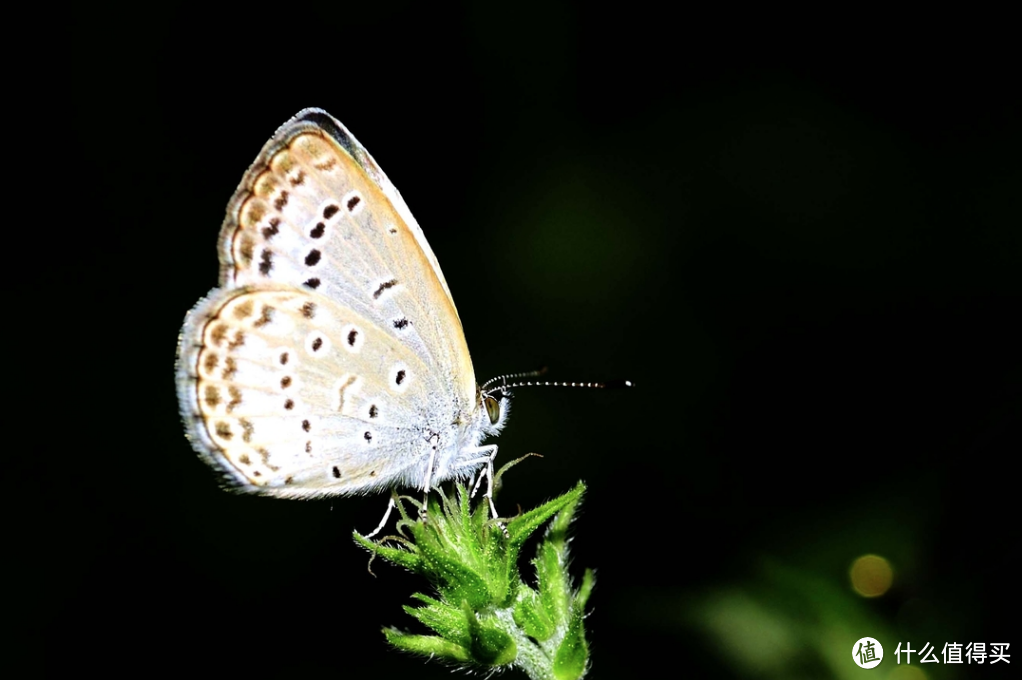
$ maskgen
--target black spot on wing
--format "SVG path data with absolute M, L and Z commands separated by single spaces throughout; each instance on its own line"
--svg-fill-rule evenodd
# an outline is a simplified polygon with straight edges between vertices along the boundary
M 268 276 L 273 267 L 272 259 L 273 257 L 273 252 L 268 249 L 264 249 L 261 254 L 261 260 L 259 266 L 259 272 L 265 276 Z
M 279 211 L 283 209 L 287 205 L 289 198 L 289 192 L 283 190 L 278 197 L 274 201 L 274 207 Z
M 276 217 L 272 218 L 267 226 L 263 228 L 262 233 L 263 237 L 267 240 L 269 240 L 279 232 L 280 219 Z
M 374 291 L 373 296 L 374 299 L 378 299 L 382 296 L 384 292 L 393 287 L 399 284 L 396 278 L 391 280 L 381 283 L 378 288 Z

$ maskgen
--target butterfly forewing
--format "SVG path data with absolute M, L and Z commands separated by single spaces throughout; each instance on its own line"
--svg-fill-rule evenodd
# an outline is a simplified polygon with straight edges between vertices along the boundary
M 475 388 L 474 376 L 457 312 L 436 260 L 396 191 L 364 150 L 337 121 L 318 111 L 312 121 L 305 111 L 281 128 L 265 147 L 230 204 L 221 236 L 222 280 L 227 286 L 256 285 L 267 282 L 286 283 L 316 292 L 353 309 L 377 323 L 427 361 L 446 367 L 455 375 L 442 376 L 447 384 L 453 377 L 464 395 L 471 396 Z M 327 129 L 314 121 L 333 122 Z

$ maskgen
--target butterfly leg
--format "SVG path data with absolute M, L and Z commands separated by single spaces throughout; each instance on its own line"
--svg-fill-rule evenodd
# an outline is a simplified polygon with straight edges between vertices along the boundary
M 371 533 L 366 536 L 366 538 L 372 538 L 384 528 L 388 521 L 390 515 L 396 506 L 394 493 L 392 494 L 383 518 L 379 524 Z
M 480 473 L 478 477 L 474 479 L 474 482 L 471 490 L 470 497 L 474 497 L 486 476 L 485 473 Z
M 493 484 L 494 477 L 493 462 L 497 454 L 498 445 L 488 445 L 470 449 L 463 449 L 460 453 L 470 455 L 483 454 L 485 455 L 465 461 L 458 467 L 473 467 L 481 463 L 485 463 L 485 467 L 473 487 L 471 495 L 474 496 L 481 484 L 484 475 L 487 479 L 487 491 L 484 495 L 487 499 L 489 504 L 492 518 L 496 520 L 498 516 L 493 499 Z
M 420 511 L 420 520 L 424 522 L 427 520 L 427 510 L 428 500 L 436 455 L 436 446 L 434 445 L 431 450 L 424 482 L 423 487 L 424 499 Z

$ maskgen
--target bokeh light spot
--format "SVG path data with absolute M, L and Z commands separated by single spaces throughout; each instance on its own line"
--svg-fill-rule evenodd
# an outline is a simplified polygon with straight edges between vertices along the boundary
M 856 559 L 853 563 L 850 570 L 850 578 L 853 589 L 859 594 L 865 597 L 878 597 L 887 592 L 893 583 L 893 571 L 889 562 L 885 559 L 876 555 L 865 555 Z

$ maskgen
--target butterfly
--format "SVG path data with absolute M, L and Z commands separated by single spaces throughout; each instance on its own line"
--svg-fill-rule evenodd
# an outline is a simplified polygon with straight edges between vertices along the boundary
M 284 124 L 265 145 L 230 201 L 219 239 L 220 283 L 187 314 L 179 340 L 176 379 L 181 412 L 193 449 L 222 473 L 228 485 L 242 491 L 284 498 L 308 498 L 367 493 L 405 486 L 425 491 L 444 481 L 469 479 L 480 471 L 490 479 L 486 493 L 492 510 L 493 463 L 498 446 L 481 442 L 502 430 L 508 413 L 509 391 L 477 384 L 460 318 L 439 264 L 406 204 L 374 160 L 340 122 L 321 109 L 308 108 Z

